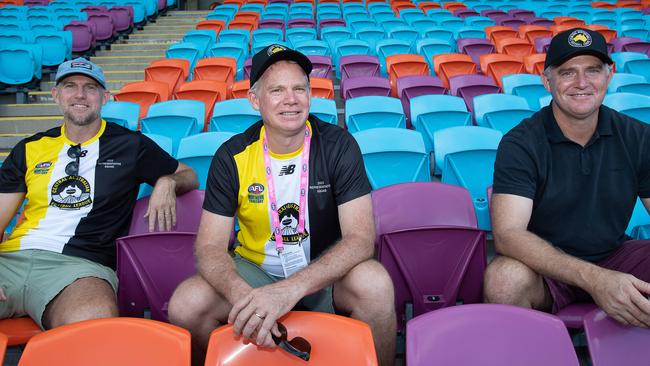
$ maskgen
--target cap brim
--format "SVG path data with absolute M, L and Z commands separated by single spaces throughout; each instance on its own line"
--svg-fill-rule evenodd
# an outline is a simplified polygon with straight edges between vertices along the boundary
M 578 52 L 573 52 L 565 55 L 559 58 L 553 63 L 545 66 L 545 68 L 549 66 L 557 67 L 561 65 L 570 59 L 582 55 L 591 55 L 596 57 L 600 59 L 604 62 L 610 65 L 613 64 L 613 60 L 608 56 L 603 54 L 603 53 L 591 50 L 585 50 Z
M 96 78 L 91 72 L 87 72 L 82 70 L 75 70 L 70 72 L 69 72 L 62 75 L 57 78 L 56 77 L 55 83 L 57 84 L 63 79 L 69 76 L 74 75 L 83 75 L 88 77 L 94 80 L 105 89 L 107 89 L 105 82 L 103 82 Z
M 266 70 L 273 64 L 280 61 L 293 61 L 297 63 L 303 70 L 308 77 L 311 72 L 313 67 L 311 62 L 306 56 L 299 52 L 290 49 L 286 49 L 285 51 L 277 52 L 268 57 L 260 69 L 263 70 L 259 75 L 256 81 L 260 79 Z

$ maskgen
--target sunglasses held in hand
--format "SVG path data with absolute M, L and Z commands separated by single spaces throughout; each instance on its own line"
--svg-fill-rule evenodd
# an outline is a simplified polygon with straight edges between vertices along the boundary
M 273 336 L 273 339 L 276 344 L 277 345 L 289 353 L 306 361 L 308 361 L 310 357 L 311 347 L 310 343 L 305 339 L 301 337 L 295 337 L 289 341 L 288 339 L 287 330 L 285 326 L 278 322 L 277 325 L 281 335 L 280 337 Z

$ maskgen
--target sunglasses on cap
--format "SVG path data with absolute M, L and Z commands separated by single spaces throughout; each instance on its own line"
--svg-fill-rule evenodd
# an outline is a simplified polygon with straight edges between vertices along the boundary
M 67 152 L 68 157 L 75 159 L 66 165 L 65 169 L 65 173 L 70 176 L 79 176 L 79 170 L 80 158 L 82 154 L 81 145 L 79 144 L 70 147 Z
M 287 331 L 286 327 L 282 324 L 278 322 L 277 325 L 281 335 L 280 337 L 273 336 L 273 339 L 276 344 L 277 345 L 289 353 L 306 361 L 308 361 L 310 357 L 311 348 L 311 344 L 305 339 L 301 337 L 295 337 L 288 341 Z

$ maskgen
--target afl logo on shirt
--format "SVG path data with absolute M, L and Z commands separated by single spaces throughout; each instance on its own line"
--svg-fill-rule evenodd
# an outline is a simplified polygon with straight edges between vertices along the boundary
M 90 186 L 87 180 L 80 176 L 67 176 L 56 181 L 52 187 L 51 194 L 52 199 L 49 205 L 66 210 L 78 210 L 91 204 L 92 200 L 90 197 Z
M 265 189 L 264 185 L 263 185 L 259 183 L 252 183 L 248 188 L 248 199 L 250 203 L 263 203 L 264 201 L 264 197 L 263 193 Z

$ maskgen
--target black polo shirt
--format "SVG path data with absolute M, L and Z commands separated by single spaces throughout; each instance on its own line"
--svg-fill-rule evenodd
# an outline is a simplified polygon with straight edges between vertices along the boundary
M 600 106 L 597 130 L 584 148 L 564 136 L 553 115 L 551 107 L 547 106 L 515 127 L 504 136 L 499 146 L 495 164 L 493 192 L 519 195 L 533 200 L 533 210 L 527 229 L 569 254 L 593 262 L 598 261 L 608 256 L 626 239 L 625 232 L 637 197 L 650 198 L 650 126 L 604 106 Z

